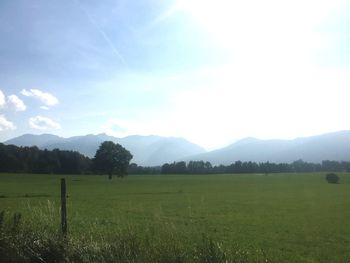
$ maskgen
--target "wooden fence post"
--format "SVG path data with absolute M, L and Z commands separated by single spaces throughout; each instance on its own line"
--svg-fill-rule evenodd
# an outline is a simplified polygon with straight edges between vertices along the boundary
M 67 236 L 67 219 L 66 202 L 66 185 L 65 178 L 61 178 L 61 227 L 64 238 L 68 237 Z

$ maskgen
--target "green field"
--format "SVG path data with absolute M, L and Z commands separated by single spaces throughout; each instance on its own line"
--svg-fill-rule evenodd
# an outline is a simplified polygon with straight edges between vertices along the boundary
M 175 241 L 189 247 L 205 236 L 213 240 L 221 246 L 228 249 L 236 247 L 253 254 L 258 251 L 272 262 L 350 262 L 350 174 L 340 174 L 340 184 L 328 184 L 324 178 L 324 174 L 308 174 L 233 175 L 216 175 L 130 176 L 126 178 L 108 181 L 106 176 L 67 176 L 69 236 L 73 238 L 82 238 L 86 240 L 102 240 L 114 234 L 130 231 L 143 238 L 151 237 L 162 242 Z M 0 174 L 0 211 L 5 210 L 7 216 L 19 211 L 27 224 L 47 229 L 59 229 L 60 176 L 52 175 Z

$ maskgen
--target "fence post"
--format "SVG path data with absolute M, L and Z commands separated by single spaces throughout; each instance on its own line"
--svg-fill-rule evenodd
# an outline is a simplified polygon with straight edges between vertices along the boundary
M 65 178 L 61 178 L 61 227 L 64 238 L 66 238 L 67 234 L 67 219 L 66 202 L 66 185 Z

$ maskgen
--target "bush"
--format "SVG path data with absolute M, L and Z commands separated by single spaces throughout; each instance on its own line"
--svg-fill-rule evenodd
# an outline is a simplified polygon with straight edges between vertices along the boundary
M 338 183 L 340 179 L 337 175 L 333 173 L 330 173 L 326 175 L 326 179 L 328 183 L 336 184 Z

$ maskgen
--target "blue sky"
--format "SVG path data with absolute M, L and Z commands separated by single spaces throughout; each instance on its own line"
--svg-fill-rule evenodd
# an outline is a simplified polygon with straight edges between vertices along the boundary
M 118 0 L 93 1 L 89 0 L 1 0 L 0 8 L 0 142 L 25 133 L 53 133 L 64 137 L 104 132 L 119 137 L 135 134 L 184 137 L 209 149 L 213 149 L 247 136 L 262 138 L 295 138 L 350 128 L 348 120 L 348 102 L 350 83 L 350 1 L 331 0 L 327 1 L 306 0 L 302 1 L 253 0 L 247 1 L 220 0 L 214 1 L 184 0 L 140 0 L 136 1 Z

